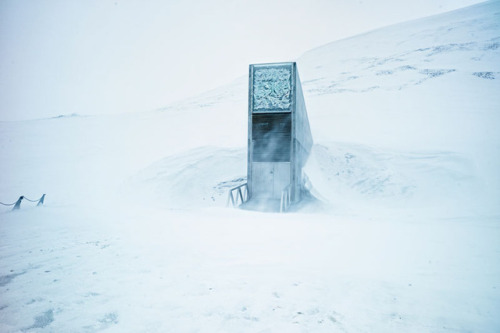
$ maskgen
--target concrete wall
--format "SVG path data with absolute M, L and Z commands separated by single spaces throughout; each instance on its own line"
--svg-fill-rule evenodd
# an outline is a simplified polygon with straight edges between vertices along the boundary
M 302 174 L 302 168 L 305 164 L 309 155 L 312 144 L 312 139 L 301 85 L 296 63 L 276 63 L 268 64 L 250 65 L 249 76 L 248 147 L 248 184 L 250 196 L 250 200 L 280 200 L 283 189 L 290 185 L 292 194 L 292 203 L 301 200 Z
M 293 111 L 293 117 L 292 124 L 293 128 L 292 143 L 293 150 L 292 183 L 292 202 L 296 202 L 301 200 L 301 197 L 303 181 L 302 169 L 305 165 L 309 156 L 313 144 L 307 113 L 305 102 L 300 79 L 296 64 L 294 64 L 295 83 L 295 105 Z

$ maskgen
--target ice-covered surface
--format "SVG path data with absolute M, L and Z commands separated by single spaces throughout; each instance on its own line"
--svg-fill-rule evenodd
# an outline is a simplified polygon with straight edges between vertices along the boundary
M 228 188 L 246 181 L 247 78 L 239 79 L 234 83 L 155 112 L 91 117 L 73 115 L 30 121 L 0 123 L 0 201 L 14 202 L 20 194 L 34 199 L 47 192 L 46 206 L 39 208 L 26 201 L 16 213 L 0 206 L 0 332 L 497 332 L 500 327 L 500 261 L 500 130 L 500 1 L 492 1 L 465 9 L 387 28 L 329 44 L 306 53 L 298 62 L 315 145 L 306 168 L 312 194 L 319 199 L 295 214 L 269 214 L 224 208 Z
M 470 331 L 495 332 L 500 324 L 497 314 L 499 295 L 498 240 L 500 236 L 497 219 L 478 218 L 440 219 L 410 217 L 368 218 L 318 213 L 281 215 L 213 209 L 197 211 L 173 211 L 122 207 L 111 213 L 109 209 L 85 210 L 51 205 L 39 210 L 27 208 L 15 214 L 5 214 L 2 218 L 2 265 L 1 332 L 12 332 L 37 326 L 37 332 L 93 332 L 103 330 L 121 332 L 284 332 L 427 332 Z
M 282 110 L 289 110 L 291 105 L 291 77 L 292 71 L 290 65 L 283 65 L 285 66 L 254 67 L 253 98 L 253 110 L 258 111 L 271 110 L 269 111 Z

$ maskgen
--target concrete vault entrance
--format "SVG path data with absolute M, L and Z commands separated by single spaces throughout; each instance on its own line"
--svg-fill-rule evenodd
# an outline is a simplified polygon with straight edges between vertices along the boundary
M 304 191 L 303 187 L 304 179 L 302 170 L 308 158 L 312 145 L 312 138 L 296 62 L 286 63 L 258 64 L 250 65 L 249 76 L 248 140 L 247 197 L 243 207 L 251 209 L 264 210 L 285 210 L 290 206 L 300 201 Z

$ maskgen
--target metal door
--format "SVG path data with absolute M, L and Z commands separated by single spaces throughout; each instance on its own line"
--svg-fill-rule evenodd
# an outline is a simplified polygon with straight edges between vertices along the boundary
M 268 162 L 252 162 L 252 197 L 260 199 L 280 199 L 282 190 L 290 183 L 290 162 L 280 162 L 276 163 Z

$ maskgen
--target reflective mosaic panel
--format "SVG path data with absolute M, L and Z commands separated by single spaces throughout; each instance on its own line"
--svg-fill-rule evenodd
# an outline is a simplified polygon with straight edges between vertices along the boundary
M 253 111 L 261 111 L 259 112 L 270 111 L 281 112 L 290 109 L 292 101 L 291 100 L 291 80 L 292 70 L 291 66 L 275 66 L 271 67 L 255 67 L 253 77 Z

